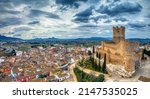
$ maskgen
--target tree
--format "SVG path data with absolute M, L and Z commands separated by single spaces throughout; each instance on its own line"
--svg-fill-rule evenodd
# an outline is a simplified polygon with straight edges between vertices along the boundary
M 84 77 L 83 70 L 81 72 L 81 82 L 83 82 Z
M 99 67 L 98 71 L 101 72 L 101 66 L 100 61 L 99 59 L 99 63 L 98 67 Z
M 102 74 L 98 76 L 96 80 L 96 82 L 103 82 L 105 79 L 104 74 L 103 76 Z
M 104 62 L 102 68 L 102 72 L 105 73 L 106 73 L 106 53 L 104 56 Z
M 96 57 L 98 58 L 99 57 L 99 53 L 97 51 L 96 53 Z
M 98 57 L 99 56 L 98 58 L 101 59 L 101 54 L 99 53 Z
M 93 46 L 93 53 L 95 53 L 95 46 Z
M 90 51 L 88 51 L 88 55 L 91 56 L 92 54 L 92 52 Z
M 144 54 L 146 52 L 145 48 L 142 53 L 142 60 L 144 60 L 145 59 Z
M 92 67 L 93 66 L 95 62 L 94 63 L 94 58 L 91 59 L 92 63 Z
M 94 62 L 94 66 L 95 72 L 97 70 L 97 66 L 96 62 Z

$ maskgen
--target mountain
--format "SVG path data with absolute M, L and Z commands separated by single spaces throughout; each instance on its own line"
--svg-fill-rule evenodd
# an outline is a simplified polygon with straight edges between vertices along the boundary
M 82 40 L 83 41 L 87 40 L 87 41 L 91 40 L 96 41 L 111 40 L 111 38 L 106 38 L 98 37 L 84 38 L 68 39 L 62 39 L 53 37 L 51 38 L 37 38 L 29 40 L 30 41 L 67 41 L 65 40 L 70 41 L 77 41 Z
M 89 38 L 78 38 L 74 40 L 89 40 L 98 41 L 96 40 L 100 41 L 111 40 L 111 38 L 107 38 L 99 37 L 93 37 Z
M 35 42 L 39 42 L 43 41 L 41 42 L 46 41 L 99 41 L 112 40 L 112 38 L 106 37 L 97 37 L 83 38 L 69 39 L 62 39 L 53 37 L 51 38 L 38 38 L 27 40 L 23 40 L 18 38 L 12 37 L 8 37 L 0 35 L 0 41 L 12 41 L 10 42 L 15 41 L 24 41 L 29 42 L 27 41 L 31 42 L 30 41 Z M 128 38 L 127 40 L 133 41 L 134 42 L 138 41 L 139 42 L 146 43 L 150 43 L 150 39 L 148 38 Z
M 21 39 L 12 37 L 8 37 L 0 35 L 0 41 L 5 41 L 3 42 L 8 41 L 24 41 Z
M 50 38 L 36 38 L 28 40 L 25 41 L 33 41 L 37 42 L 42 41 L 51 41 L 60 40 L 62 40 L 54 37 Z
M 139 42 L 143 43 L 150 44 L 150 39 L 148 38 L 129 38 L 128 40 L 135 42 Z

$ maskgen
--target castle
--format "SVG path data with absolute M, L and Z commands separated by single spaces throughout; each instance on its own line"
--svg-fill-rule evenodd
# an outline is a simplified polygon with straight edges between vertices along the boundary
M 116 74 L 118 74 L 123 77 L 131 77 L 135 72 L 137 67 L 138 68 L 141 64 L 141 56 L 142 52 L 139 48 L 139 43 L 137 42 L 132 42 L 125 39 L 125 27 L 121 26 L 121 27 L 116 26 L 118 27 L 113 27 L 113 40 L 111 41 L 107 41 L 101 42 L 101 47 L 97 48 L 94 48 L 93 46 L 93 57 L 96 63 L 98 64 L 100 62 L 101 65 L 104 61 L 104 57 L 106 61 L 106 67 L 109 74 L 111 75 L 115 73 Z

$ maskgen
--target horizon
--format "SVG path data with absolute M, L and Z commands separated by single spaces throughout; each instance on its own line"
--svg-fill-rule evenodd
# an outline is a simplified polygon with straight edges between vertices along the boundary
M 29 39 L 25 39 L 14 37 L 10 37 L 10 38 L 14 38 L 24 40 L 31 40 L 42 39 L 40 40 L 48 39 L 52 39 L 65 40 L 72 40 L 81 39 L 85 39 L 96 38 L 100 38 L 109 39 L 113 39 L 113 37 L 86 37 L 72 38 L 58 38 L 54 37 L 40 38 L 35 38 Z M 150 38 L 146 37 L 148 38 L 124 38 L 127 39 L 150 39 Z M 5 36 L 0 34 L 0 36 L 8 37 L 9 38 L 9 36 Z
M 2 0 L 0 3 L 1 7 L 0 14 L 1 12 L 0 19 L 0 35 L 11 37 L 18 38 L 26 40 L 28 39 L 43 38 L 51 38 L 53 37 L 61 39 L 69 39 L 86 38 L 97 37 L 108 38 L 112 38 L 112 26 L 125 26 L 126 39 L 131 38 L 150 38 L 150 14 L 149 9 L 150 11 L 149 3 L 150 5 L 150 0 L 132 0 L 128 1 L 122 0 L 79 0 L 75 1 L 71 0 L 70 1 L 66 0 L 34 0 L 30 1 L 22 0 Z

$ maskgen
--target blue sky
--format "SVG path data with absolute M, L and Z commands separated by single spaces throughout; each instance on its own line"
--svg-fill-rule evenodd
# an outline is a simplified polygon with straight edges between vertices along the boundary
M 0 0 L 0 34 L 7 36 L 20 38 L 24 39 L 41 38 L 48 38 L 52 37 L 61 38 L 73 38 L 102 37 L 112 37 L 112 27 L 115 26 L 121 25 L 126 27 L 126 38 L 150 38 L 150 0 Z

